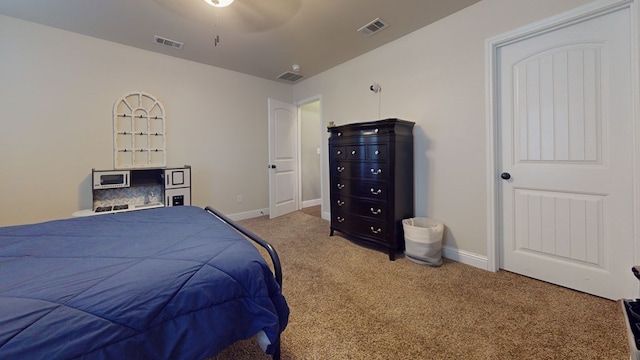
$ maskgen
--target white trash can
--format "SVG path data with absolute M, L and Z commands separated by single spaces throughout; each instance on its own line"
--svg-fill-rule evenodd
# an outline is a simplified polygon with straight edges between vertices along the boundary
M 444 228 L 444 224 L 434 219 L 422 217 L 416 217 L 402 220 L 405 242 L 405 256 L 412 261 L 420 264 L 432 266 L 440 266 L 442 263 L 442 243 Z

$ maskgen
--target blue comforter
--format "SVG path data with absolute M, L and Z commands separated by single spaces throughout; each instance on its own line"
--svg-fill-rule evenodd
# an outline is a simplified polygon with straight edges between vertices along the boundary
M 266 262 L 252 244 L 228 226 L 202 209 L 195 207 L 169 207 L 0 228 L 0 359 L 201 359 L 214 355 L 237 340 L 248 338 L 263 330 L 273 345 L 287 324 L 289 312 L 286 302 Z

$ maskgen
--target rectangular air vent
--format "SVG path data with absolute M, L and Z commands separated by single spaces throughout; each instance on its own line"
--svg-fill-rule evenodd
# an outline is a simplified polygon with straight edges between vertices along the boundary
M 154 42 L 158 44 L 171 47 L 176 49 L 180 49 L 183 47 L 183 43 L 172 40 L 158 36 L 154 36 Z
M 288 71 L 278 76 L 278 79 L 294 82 L 302 78 L 304 76 L 293 72 Z
M 360 32 L 366 36 L 368 36 L 372 35 L 385 28 L 389 25 L 381 19 L 380 18 L 376 18 L 376 19 L 365 25 L 356 31 Z

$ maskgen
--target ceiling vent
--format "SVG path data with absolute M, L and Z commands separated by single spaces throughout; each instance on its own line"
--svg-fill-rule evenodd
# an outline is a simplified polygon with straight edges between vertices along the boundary
M 357 31 L 365 35 L 366 36 L 370 36 L 389 26 L 388 24 L 381 19 L 380 18 L 376 18 L 376 19 L 365 25 L 359 29 Z
M 180 49 L 183 47 L 183 43 L 172 40 L 158 36 L 156 36 L 158 35 L 154 36 L 154 42 L 158 44 L 171 47 L 176 49 Z
M 295 82 L 302 78 L 304 76 L 297 73 L 289 71 L 287 71 L 278 76 L 278 79 L 284 80 L 292 82 Z

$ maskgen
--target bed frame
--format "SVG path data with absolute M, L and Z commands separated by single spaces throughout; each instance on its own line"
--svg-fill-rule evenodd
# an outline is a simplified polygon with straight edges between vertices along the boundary
M 282 290 L 282 269 L 278 254 L 272 245 L 230 219 L 218 211 L 208 206 L 204 209 L 239 232 L 265 249 L 269 254 L 274 270 L 274 276 L 276 281 Z M 272 357 L 275 360 L 280 360 L 281 353 L 280 344 L 280 338 L 275 346 L 275 351 Z

